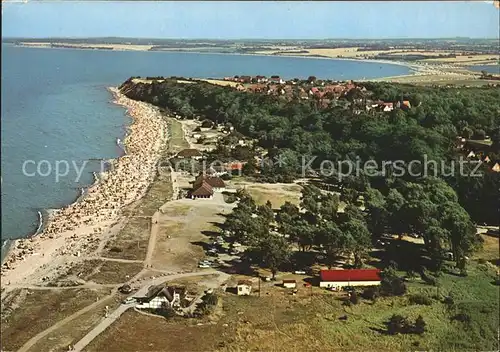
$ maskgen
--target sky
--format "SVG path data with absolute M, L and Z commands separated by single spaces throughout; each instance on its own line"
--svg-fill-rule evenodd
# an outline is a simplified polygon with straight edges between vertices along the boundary
M 197 1 L 158 2 L 70 1 L 47 2 L 43 1 L 12 2 L 8 0 L 2 3 L 2 37 L 112 37 L 205 39 L 265 39 L 390 38 L 441 38 L 446 37 L 499 38 L 499 12 L 492 1 L 418 1 L 378 2 L 374 1 L 358 2 L 278 2 L 274 1 L 250 2 L 219 2 Z

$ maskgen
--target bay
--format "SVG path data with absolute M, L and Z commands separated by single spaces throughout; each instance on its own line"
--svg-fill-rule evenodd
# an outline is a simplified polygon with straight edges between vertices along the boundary
M 407 66 L 348 60 L 215 54 L 56 49 L 26 48 L 2 43 L 1 145 L 2 195 L 2 240 L 20 238 L 33 233 L 39 225 L 38 211 L 62 207 L 74 201 L 81 194 L 81 190 L 93 182 L 93 173 L 101 169 L 100 162 L 92 159 L 105 159 L 116 158 L 123 153 L 116 143 L 117 138 L 123 138 L 129 120 L 123 109 L 110 103 L 111 96 L 105 89 L 110 86 L 117 86 L 131 76 L 179 76 L 204 78 L 240 75 L 279 75 L 284 78 L 306 78 L 310 76 L 340 80 L 355 79 L 366 79 L 409 74 L 411 70 Z M 69 167 L 67 176 L 57 178 L 54 169 L 59 160 L 59 173 L 65 173 L 65 161 Z

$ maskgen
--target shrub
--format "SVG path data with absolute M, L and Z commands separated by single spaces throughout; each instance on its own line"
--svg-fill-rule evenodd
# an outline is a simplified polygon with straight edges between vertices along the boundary
M 379 289 L 378 287 L 368 287 L 364 289 L 361 295 L 363 298 L 371 300 L 375 300 L 379 295 L 380 294 Z
M 465 313 L 459 313 L 452 317 L 454 318 L 451 319 L 466 323 L 470 322 L 470 318 L 469 314 Z
M 426 324 L 422 316 L 420 314 L 417 318 L 413 329 L 414 333 L 418 334 L 422 334 L 425 332 L 425 328 Z
M 455 305 L 454 304 L 454 299 L 451 294 L 448 296 L 447 296 L 443 299 L 443 303 L 449 306 Z
M 409 297 L 409 301 L 411 304 L 424 305 L 432 305 L 432 299 L 428 296 L 424 294 L 420 293 L 418 294 L 414 294 Z
M 437 278 L 431 274 L 428 270 L 424 269 L 422 272 L 421 276 L 423 280 L 427 283 L 431 285 L 436 286 L 438 282 Z
M 401 315 L 394 314 L 394 316 L 393 314 L 387 323 L 386 322 L 387 328 L 387 332 L 392 335 L 408 332 L 411 326 L 411 325 L 408 321 L 407 317 L 405 317 Z
M 357 304 L 359 303 L 359 299 L 358 295 L 356 291 L 352 291 L 350 295 L 349 300 L 352 304 Z

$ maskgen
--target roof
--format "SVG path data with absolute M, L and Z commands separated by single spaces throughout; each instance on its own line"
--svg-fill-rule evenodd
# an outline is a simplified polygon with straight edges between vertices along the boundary
M 252 286 L 252 282 L 249 280 L 239 280 L 237 284 L 238 285 L 245 285 Z
M 179 157 L 189 157 L 198 156 L 202 156 L 202 155 L 199 150 L 190 148 L 186 149 L 181 150 L 177 155 Z
M 296 280 L 292 279 L 287 279 L 283 280 L 283 283 L 296 283 Z
M 321 281 L 380 281 L 380 269 L 352 269 L 348 270 L 320 270 L 320 277 Z
M 225 184 L 223 180 L 219 177 L 214 177 L 201 174 L 197 176 L 193 185 L 193 188 L 199 188 L 204 182 L 208 184 L 211 188 L 215 187 L 216 188 L 224 188 Z
M 196 196 L 209 196 L 213 195 L 213 190 L 212 188 L 207 182 L 203 181 L 201 185 L 199 187 L 195 188 L 191 195 Z
M 242 169 L 244 164 L 241 162 L 232 162 L 230 163 L 226 163 L 226 168 L 230 170 L 238 170 Z

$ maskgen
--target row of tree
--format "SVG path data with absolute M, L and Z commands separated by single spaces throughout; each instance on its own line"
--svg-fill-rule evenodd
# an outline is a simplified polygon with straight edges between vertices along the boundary
M 481 243 L 467 212 L 458 204 L 456 192 L 441 179 L 428 179 L 421 183 L 413 183 L 400 181 L 392 185 L 383 193 L 377 189 L 368 187 L 362 191 L 351 188 L 342 189 L 346 196 L 323 191 L 312 185 L 303 186 L 299 207 L 287 201 L 277 211 L 273 211 L 271 203 L 257 206 L 251 196 L 243 190 L 237 192 L 238 204 L 227 218 L 224 225 L 225 233 L 230 243 L 239 242 L 249 247 L 248 255 L 256 262 L 260 262 L 269 267 L 274 275 L 283 264 L 287 263 L 294 248 L 302 252 L 314 251 L 323 254 L 326 266 L 332 267 L 340 260 L 360 268 L 367 254 L 384 234 L 416 234 L 423 237 L 426 251 L 423 253 L 430 258 L 434 270 L 441 270 L 446 251 L 451 251 L 457 267 L 464 271 L 466 266 L 466 259 Z M 396 276 L 392 277 L 388 273 L 388 292 L 398 291 L 401 284 Z M 365 201 L 364 211 L 359 206 L 360 196 Z

